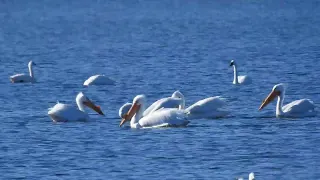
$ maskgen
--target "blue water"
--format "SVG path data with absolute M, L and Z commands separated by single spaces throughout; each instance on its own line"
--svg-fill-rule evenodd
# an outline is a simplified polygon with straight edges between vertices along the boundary
M 204 1 L 170 0 L 159 1 L 129 0 L 114 1 L 86 0 L 72 1 L 26 0 L 0 1 L 0 84 L 0 98 L 2 106 L 0 116 L 0 173 L 2 179 L 165 179 L 233 179 L 240 176 L 245 177 L 254 171 L 257 179 L 320 179 L 320 126 L 319 117 L 295 119 L 275 119 L 275 102 L 259 112 L 258 107 L 274 85 L 281 82 L 288 84 L 285 103 L 301 98 L 309 98 L 319 105 L 320 47 L 320 1 L 275 1 Z M 127 127 L 119 128 L 118 108 L 124 103 L 131 101 L 135 95 L 144 93 L 150 103 L 160 98 L 169 96 L 177 89 L 185 95 L 187 106 L 206 97 L 220 95 L 226 98 L 232 112 L 231 117 L 217 120 L 193 120 L 187 128 L 177 128 L 134 130 Z M 75 105 L 75 95 L 82 90 L 86 95 L 102 108 L 106 116 L 100 116 L 89 110 L 92 121 L 84 123 L 53 123 L 47 115 L 48 109 L 58 101 Z M 38 84 L 11 84 L 8 77 L 16 73 L 27 73 L 27 63 L 31 59 L 38 64 L 34 69 Z M 104 74 L 117 81 L 116 86 L 82 87 L 83 82 L 93 74 Z M 231 59 L 237 60 L 240 74 L 247 74 L 253 78 L 253 84 L 245 86 L 232 85 L 233 70 L 228 66 Z

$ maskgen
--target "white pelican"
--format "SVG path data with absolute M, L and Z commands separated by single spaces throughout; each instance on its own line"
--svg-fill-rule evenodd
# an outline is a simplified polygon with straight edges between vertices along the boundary
M 279 117 L 297 117 L 312 116 L 316 115 L 315 106 L 313 102 L 311 100 L 307 99 L 302 99 L 294 101 L 284 106 L 283 107 L 283 103 L 285 95 L 285 88 L 284 84 L 278 84 L 273 87 L 273 88 L 271 92 L 266 99 L 265 98 L 259 109 L 260 110 L 264 108 L 266 106 L 273 100 L 277 97 L 278 97 L 278 99 L 276 107 L 276 116 Z
M 252 171 L 249 175 L 248 180 L 254 180 L 255 178 L 254 173 Z M 242 178 L 238 178 L 238 180 L 245 180 Z
M 225 107 L 226 106 L 226 102 L 225 99 L 219 96 L 214 96 L 216 97 L 211 97 L 201 100 L 197 102 L 185 109 L 186 114 L 187 112 L 188 118 L 189 119 L 202 119 L 200 118 L 207 119 L 211 119 L 224 117 L 228 115 L 229 113 Z
M 251 78 L 246 75 L 240 76 L 238 76 L 237 65 L 234 60 L 231 60 L 230 65 L 231 66 L 233 66 L 234 72 L 234 77 L 233 84 L 250 84 L 252 82 Z
M 33 67 L 31 66 L 36 65 L 33 61 L 31 61 L 28 63 L 29 75 L 23 74 L 18 74 L 11 76 L 10 77 L 10 81 L 13 83 L 27 83 L 29 82 L 34 83 L 36 81 L 34 75 L 33 71 Z
M 175 91 L 172 95 L 171 97 L 168 97 L 160 99 L 155 102 L 146 109 L 143 113 L 142 117 L 143 117 L 156 111 L 163 108 L 174 108 L 183 109 L 185 103 L 184 100 L 182 93 L 179 91 Z M 122 119 L 127 112 L 128 112 L 132 105 L 132 103 L 125 103 L 124 105 L 120 107 L 119 111 L 119 115 Z
M 121 121 L 120 123 L 120 127 L 126 122 L 130 120 L 131 118 L 131 120 L 130 124 L 131 128 L 142 128 L 163 127 L 167 127 L 186 126 L 189 122 L 187 119 L 187 115 L 181 110 L 170 108 L 164 108 L 142 117 L 142 115 L 144 111 L 146 99 L 144 95 L 139 95 L 134 98 L 132 105 L 133 104 L 129 111 Z
M 179 106 L 180 110 L 184 109 L 188 116 L 188 119 L 202 119 L 200 118 L 209 119 L 218 118 L 223 117 L 229 114 L 225 107 L 226 104 L 225 99 L 219 96 L 211 97 L 201 100 L 197 102 L 185 109 L 185 98 L 183 94 L 179 91 L 176 91 L 172 96 L 176 99 L 181 99 L 180 101 L 176 100 L 176 103 L 181 103 L 177 105 L 174 106 Z
M 53 108 L 50 108 L 48 114 L 53 121 L 56 122 L 78 121 L 84 121 L 89 120 L 89 116 L 88 115 L 85 111 L 85 106 L 86 106 L 92 109 L 101 115 L 104 115 L 100 108 L 90 101 L 90 99 L 85 96 L 81 91 L 76 97 L 76 101 L 78 108 L 75 107 L 70 105 L 64 104 L 58 102 Z
M 95 75 L 93 76 L 92 76 L 85 81 L 83 85 L 85 86 L 94 85 L 112 85 L 116 82 L 115 81 L 111 79 L 104 75 Z
M 155 102 L 151 105 L 143 112 L 143 116 L 145 116 L 154 112 L 160 109 L 165 108 L 177 108 L 182 109 L 182 106 L 184 106 L 184 97 L 180 91 L 175 91 L 172 95 L 171 97 L 168 97 L 160 99 Z

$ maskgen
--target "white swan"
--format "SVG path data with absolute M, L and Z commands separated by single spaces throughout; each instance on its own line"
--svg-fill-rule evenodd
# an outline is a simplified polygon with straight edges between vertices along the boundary
M 237 65 L 234 60 L 231 60 L 230 65 L 231 66 L 233 66 L 234 72 L 234 77 L 233 84 L 250 84 L 252 81 L 250 77 L 246 75 L 240 76 L 238 76 Z
M 84 84 L 84 86 L 97 85 L 112 85 L 116 82 L 115 81 L 111 79 L 104 75 L 95 75 L 90 77 L 84 82 L 83 86 Z
M 58 102 L 54 107 L 50 108 L 48 114 L 51 119 L 55 122 L 59 122 L 76 121 L 84 121 L 89 120 L 89 116 L 88 115 L 85 111 L 85 106 L 86 106 L 92 109 L 101 115 L 104 115 L 100 108 L 90 101 L 90 99 L 85 96 L 81 91 L 76 97 L 76 101 L 78 108 L 75 107 L 70 105 L 64 104 Z
M 13 83 L 30 83 L 28 82 L 34 83 L 36 81 L 34 76 L 33 69 L 33 65 L 37 65 L 32 61 L 31 61 L 28 63 L 29 75 L 23 74 L 18 74 L 11 76 L 10 77 L 10 81 Z
M 187 115 L 181 110 L 170 108 L 164 108 L 142 117 L 144 111 L 146 99 L 144 95 L 139 95 L 134 98 L 134 99 L 131 107 L 129 111 L 124 117 L 121 121 L 119 126 L 121 127 L 124 123 L 130 120 L 131 120 L 130 124 L 131 128 L 143 128 L 164 127 L 169 127 L 186 126 L 189 122 L 187 119 Z
M 308 99 L 302 99 L 294 101 L 284 106 L 283 107 L 283 103 L 285 95 L 285 88 L 284 84 L 278 84 L 273 87 L 273 88 L 271 92 L 266 99 L 265 98 L 259 109 L 260 110 L 264 108 L 266 106 L 273 100 L 277 97 L 278 97 L 278 99 L 276 107 L 276 116 L 279 117 L 297 117 L 312 116 L 316 115 L 315 107 L 316 109 L 316 107 L 312 101 Z
M 201 100 L 197 102 L 185 109 L 185 98 L 183 94 L 179 91 L 175 91 L 175 97 L 181 99 L 179 109 L 183 109 L 187 113 L 188 117 L 189 120 L 194 119 L 211 119 L 224 117 L 228 115 L 229 113 L 225 107 L 226 107 L 226 103 L 225 99 L 219 96 L 211 97 Z
M 254 180 L 255 178 L 254 173 L 252 171 L 249 175 L 248 180 Z M 242 178 L 238 178 L 238 180 L 245 180 Z

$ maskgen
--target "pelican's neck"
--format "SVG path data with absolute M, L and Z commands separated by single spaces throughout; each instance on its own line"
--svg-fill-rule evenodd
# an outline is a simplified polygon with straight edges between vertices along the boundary
M 145 112 L 145 108 L 144 104 L 141 104 L 139 109 L 136 113 L 132 118 L 130 124 L 131 127 L 138 128 L 136 127 L 137 125 L 137 124 L 142 117 L 143 115 L 144 110 Z
M 282 107 L 283 105 L 284 96 L 284 92 L 281 92 L 279 96 L 278 97 L 276 109 L 276 114 L 277 116 L 281 116 L 283 113 Z
M 180 103 L 179 108 L 180 110 L 185 109 L 185 100 L 183 96 L 181 99 L 181 105 Z
M 29 63 L 28 66 L 29 71 L 29 75 L 33 78 L 34 78 L 33 67 L 32 68 L 32 63 Z
M 83 104 L 80 100 L 76 100 L 77 105 L 79 110 L 85 112 L 85 109 Z
M 233 82 L 234 84 L 238 84 L 238 74 L 237 69 L 235 64 L 233 65 L 234 73 L 234 78 Z

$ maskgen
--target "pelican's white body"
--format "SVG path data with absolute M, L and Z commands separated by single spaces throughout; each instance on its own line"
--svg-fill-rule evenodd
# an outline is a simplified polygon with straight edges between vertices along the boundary
M 13 83 L 32 83 L 36 82 L 35 77 L 34 79 L 33 66 L 34 63 L 31 61 L 28 63 L 29 75 L 25 74 L 18 74 L 11 76 L 10 77 L 10 81 Z
M 284 99 L 285 94 L 284 90 L 279 97 L 278 95 L 278 99 L 276 109 L 276 116 L 279 117 L 303 117 L 314 116 L 317 114 L 315 110 L 316 107 L 313 102 L 309 99 L 304 99 L 296 100 L 282 107 Z
M 59 103 L 57 103 L 54 107 L 49 110 L 48 114 L 53 121 L 58 122 L 62 122 L 79 121 L 86 121 L 90 119 L 87 113 L 71 105 Z
M 92 76 L 85 81 L 83 85 L 85 86 L 96 85 L 112 85 L 116 82 L 112 80 L 111 79 L 104 75 L 95 75 L 93 76 Z
M 230 113 L 226 110 L 225 105 L 226 107 L 226 103 L 225 99 L 224 99 L 219 96 L 214 96 L 216 97 L 210 97 L 199 101 L 195 103 L 189 107 L 185 109 L 185 111 L 188 115 L 188 119 L 211 119 L 224 117 L 228 115 Z
M 163 108 L 148 115 L 141 118 L 138 122 L 139 123 L 133 123 L 131 124 L 131 128 L 146 128 L 165 127 L 171 127 L 186 126 L 189 122 L 186 113 L 182 110 L 175 109 L 171 108 Z
M 88 115 L 85 111 L 84 109 L 84 105 L 82 103 L 83 98 L 85 98 L 85 96 L 81 92 L 77 95 L 76 100 L 76 101 L 78 108 L 75 107 L 70 105 L 64 104 L 58 102 L 54 107 L 50 108 L 48 114 L 51 119 L 56 122 L 84 121 L 89 120 L 89 116 Z
M 312 116 L 316 115 L 314 102 L 309 99 L 299 99 L 301 100 L 296 100 L 282 107 L 282 109 L 283 113 L 278 113 L 277 116 L 290 116 L 294 117 L 307 116 Z

